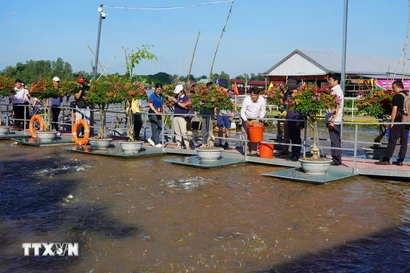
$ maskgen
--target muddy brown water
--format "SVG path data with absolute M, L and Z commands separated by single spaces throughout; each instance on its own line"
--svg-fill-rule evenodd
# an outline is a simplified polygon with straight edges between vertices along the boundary
M 356 177 L 325 185 L 315 185 L 261 176 L 261 173 L 281 169 L 271 166 L 247 164 L 207 170 L 168 164 L 159 157 L 126 160 L 67 152 L 64 147 L 45 147 L 39 148 L 14 145 L 12 141 L 1 141 L 0 146 L 0 272 L 244 272 L 407 272 L 410 268 L 410 190 L 407 180 L 398 181 L 363 177 Z M 45 257 L 23 256 L 22 242 L 78 242 L 80 246 L 79 257 Z

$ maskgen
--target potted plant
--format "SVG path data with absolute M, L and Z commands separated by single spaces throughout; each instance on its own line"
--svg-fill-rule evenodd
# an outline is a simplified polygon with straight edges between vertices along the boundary
M 40 115 L 34 115 L 31 117 L 30 124 L 29 128 L 31 136 L 35 138 L 38 137 L 41 142 L 50 142 L 56 137 L 57 133 L 55 130 L 51 130 L 51 110 L 47 108 L 49 98 L 63 96 L 62 90 L 54 86 L 52 80 L 47 78 L 41 78 L 36 82 L 31 85 L 30 90 L 30 94 L 35 98 L 40 101 L 44 107 L 45 111 L 43 115 L 43 119 Z M 35 131 L 34 125 L 37 119 L 40 126 L 40 131 Z
M 125 153 L 133 153 L 137 152 L 141 149 L 143 145 L 143 141 L 136 141 L 134 138 L 134 129 L 131 123 L 132 119 L 131 117 L 132 113 L 132 100 L 147 100 L 148 98 L 144 85 L 144 81 L 137 81 L 133 80 L 133 71 L 136 65 L 140 63 L 143 59 L 152 60 L 156 60 L 157 56 L 149 51 L 152 45 L 143 45 L 140 49 L 138 47 L 136 51 L 132 50 L 130 54 L 126 55 L 126 65 L 127 77 L 123 79 L 124 88 L 120 90 L 123 90 L 122 98 L 125 103 L 125 112 L 127 124 L 127 135 L 128 141 L 120 141 L 120 145 L 122 149 Z
M 122 89 L 123 93 L 123 98 L 126 104 L 126 109 L 125 114 L 126 112 L 127 130 L 127 135 L 128 141 L 120 141 L 120 145 L 122 149 L 126 153 L 134 153 L 140 151 L 143 145 L 144 141 L 136 141 L 134 138 L 134 131 L 132 125 L 132 121 L 131 114 L 132 116 L 131 102 L 134 100 L 147 100 L 148 98 L 145 88 L 143 83 L 136 81 L 132 82 L 128 82 L 124 83 L 124 88 Z
M 394 94 L 392 90 L 373 89 L 367 92 L 363 92 L 359 94 L 360 98 L 359 102 L 356 104 L 359 112 L 372 116 L 377 119 L 385 121 L 389 120 L 388 117 L 391 113 L 392 109 L 392 98 Z M 387 149 L 386 147 L 381 147 L 380 144 L 375 144 L 371 146 L 362 148 L 364 149 L 367 158 L 375 159 L 379 159 L 384 156 Z M 373 142 L 380 143 L 383 138 L 386 134 L 386 128 L 384 124 L 379 124 L 379 135 L 374 138 Z
M 102 77 L 95 81 L 90 81 L 90 88 L 86 94 L 86 98 L 87 104 L 97 108 L 99 113 L 100 121 L 101 122 L 99 131 L 97 136 L 89 139 L 90 143 L 94 148 L 101 149 L 107 149 L 110 144 L 112 139 L 105 134 L 106 130 L 106 115 L 108 108 L 110 104 L 119 103 L 124 101 L 123 93 L 124 95 L 124 85 L 121 80 L 120 76 L 116 75 L 112 76 Z
M 234 104 L 226 92 L 224 92 L 222 88 L 215 85 L 208 87 L 202 84 L 198 84 L 195 93 L 191 95 L 191 101 L 193 109 L 197 111 L 203 111 L 212 113 L 214 109 L 219 109 L 230 110 L 234 109 Z M 218 160 L 222 154 L 223 148 L 218 147 L 214 147 L 215 138 L 213 134 L 213 116 L 211 122 L 208 133 L 210 137 L 208 143 L 203 143 L 203 147 L 198 148 L 196 149 L 198 157 L 202 160 Z
M 8 77 L 5 77 L 0 75 L 0 97 L 2 98 L 7 97 L 13 94 L 14 90 L 13 87 L 14 89 L 15 84 L 13 79 Z M 8 134 L 9 132 L 9 127 L 4 125 L 3 126 L 1 115 L 2 117 L 2 113 L 1 111 L 2 109 L 0 104 L 0 136 L 4 136 Z
M 336 108 L 337 104 L 340 103 L 340 99 L 335 95 L 332 94 L 328 86 L 324 86 L 320 87 L 316 85 L 304 85 L 294 92 L 293 93 L 290 101 L 289 108 L 303 115 L 307 118 L 308 124 L 311 128 L 313 132 L 313 140 L 312 157 L 299 159 L 305 172 L 312 174 L 325 174 L 332 161 L 333 160 L 321 158 L 317 142 L 318 137 L 317 134 L 317 119 L 321 110 L 332 109 Z

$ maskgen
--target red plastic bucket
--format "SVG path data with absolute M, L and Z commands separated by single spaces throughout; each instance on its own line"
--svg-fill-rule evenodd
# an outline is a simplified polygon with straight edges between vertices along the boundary
M 261 142 L 259 145 L 259 153 L 261 158 L 272 158 L 273 156 L 274 144 L 272 143 Z
M 263 133 L 264 129 L 263 125 L 255 124 L 253 125 L 248 126 L 249 141 L 252 142 L 259 142 L 263 141 Z

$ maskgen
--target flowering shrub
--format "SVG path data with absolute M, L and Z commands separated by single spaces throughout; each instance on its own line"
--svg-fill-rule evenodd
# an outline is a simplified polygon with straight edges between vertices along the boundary
M 134 100 L 132 99 L 143 100 L 147 100 L 148 98 L 144 85 L 140 82 L 136 81 L 132 82 L 126 82 L 124 85 L 124 95 L 126 100 L 129 101 Z
M 191 94 L 191 101 L 192 105 L 195 110 L 208 109 L 212 109 L 214 108 L 226 110 L 230 110 L 234 109 L 234 105 L 227 93 L 222 90 L 222 88 L 214 85 L 210 88 L 208 88 L 204 85 L 197 85 L 196 93 Z
M 278 105 L 280 104 L 280 100 L 283 96 L 282 95 L 286 90 L 286 89 L 283 85 L 279 84 L 275 84 L 272 88 L 265 90 L 262 92 L 267 96 L 267 100 L 268 104 L 274 105 Z
M 341 102 L 340 98 L 336 95 L 331 94 L 331 91 L 328 86 L 319 87 L 316 85 L 307 86 L 309 85 L 303 85 L 297 91 L 293 92 L 292 98 L 290 100 L 289 105 L 289 109 L 293 110 L 301 114 L 306 114 L 310 118 L 314 118 L 319 115 L 321 110 L 332 109 L 336 108 L 339 103 Z
M 14 93 L 14 89 L 15 83 L 14 79 L 7 77 L 5 77 L 0 75 L 0 96 L 4 97 L 12 95 Z
M 317 132 L 316 128 L 317 124 L 317 117 L 321 110 L 333 109 L 337 107 L 341 102 L 340 98 L 336 95 L 332 94 L 328 86 L 319 87 L 316 85 L 303 85 L 298 90 L 294 91 L 291 98 L 289 102 L 289 109 L 297 112 L 303 115 L 306 115 L 313 132 L 313 147 L 311 151 L 312 155 L 311 159 L 316 160 L 320 160 L 320 151 L 317 144 Z
M 46 100 L 50 98 L 55 98 L 59 97 L 63 95 L 62 90 L 58 89 L 55 88 L 51 79 L 47 79 L 41 78 L 36 82 L 31 85 L 30 90 L 30 95 L 40 100 L 43 100 L 43 104 L 46 105 Z M 45 125 L 44 130 L 46 131 L 50 131 L 51 129 L 51 111 L 47 111 L 44 117 L 44 121 Z
M 358 111 L 372 116 L 376 118 L 381 119 L 388 115 L 390 115 L 392 110 L 392 98 L 394 94 L 392 90 L 372 90 L 369 92 L 359 94 L 361 97 L 360 101 L 356 104 Z
M 38 99 L 42 100 L 54 97 L 58 97 L 62 95 L 59 89 L 54 88 L 53 83 L 51 79 L 47 79 L 41 78 L 41 79 L 31 85 L 30 90 L 30 95 Z
M 89 90 L 85 92 L 85 98 L 88 104 L 95 106 L 100 109 L 106 109 L 110 103 L 118 103 L 124 101 L 125 97 L 124 95 L 125 93 L 124 84 L 116 77 L 102 77 L 96 81 L 91 81 Z
M 90 81 L 90 89 L 85 92 L 85 97 L 87 104 L 94 106 L 98 108 L 101 120 L 101 127 L 98 133 L 97 138 L 105 138 L 106 120 L 106 112 L 108 108 L 109 104 L 118 103 L 125 101 L 126 96 L 127 92 L 125 90 L 124 84 L 119 76 L 112 76 L 108 77 L 102 77 L 95 81 Z

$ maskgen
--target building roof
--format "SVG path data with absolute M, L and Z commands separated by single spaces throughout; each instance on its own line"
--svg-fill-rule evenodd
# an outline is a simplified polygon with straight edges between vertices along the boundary
M 263 86 L 267 84 L 269 84 L 269 83 L 263 80 L 262 81 L 256 80 L 250 80 L 246 83 L 249 85 L 258 85 Z M 231 79 L 230 81 L 231 83 L 235 83 L 236 82 L 238 84 L 243 84 L 246 82 L 242 79 Z
M 292 75 L 296 76 L 313 75 L 324 75 L 333 72 L 341 72 L 342 54 L 333 52 L 321 52 L 301 50 L 295 50 L 264 73 L 264 76 L 287 76 Z M 377 77 L 385 77 L 392 78 L 393 74 L 400 75 L 410 75 L 410 65 L 404 67 L 403 62 L 398 59 L 394 58 L 361 55 L 347 54 L 346 57 L 346 74 L 369 75 Z M 403 74 L 403 67 L 405 71 Z

